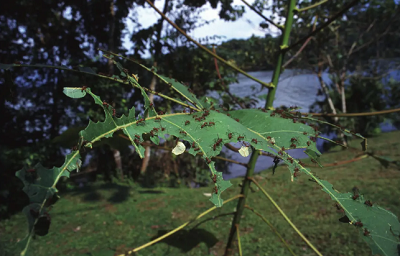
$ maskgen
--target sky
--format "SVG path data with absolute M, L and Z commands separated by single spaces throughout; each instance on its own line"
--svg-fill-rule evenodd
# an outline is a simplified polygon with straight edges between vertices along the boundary
M 209 36 L 217 35 L 226 37 L 221 41 L 227 41 L 231 39 L 245 39 L 249 38 L 253 35 L 261 37 L 265 36 L 266 32 L 259 27 L 259 25 L 264 19 L 250 9 L 240 0 L 234 0 L 233 5 L 245 6 L 245 13 L 241 18 L 234 22 L 226 22 L 219 19 L 220 3 L 216 9 L 212 9 L 209 3 L 203 8 L 206 10 L 199 15 L 202 19 L 207 21 L 216 20 L 208 25 L 205 25 L 190 32 L 188 35 L 197 40 Z M 146 3 L 147 8 L 140 7 L 135 10 L 139 15 L 139 21 L 143 28 L 146 28 L 154 24 L 160 17 L 158 13 L 147 4 Z M 134 24 L 131 20 L 127 19 L 128 28 L 130 35 L 125 36 L 123 46 L 131 50 L 132 44 L 129 40 L 132 33 Z M 164 0 L 155 0 L 155 5 L 159 10 L 163 10 Z M 275 34 L 277 33 L 277 29 L 271 26 L 271 31 Z M 247 0 L 248 4 L 252 4 L 255 0 Z M 265 11 L 263 14 L 268 17 L 271 14 Z M 142 56 L 146 58 L 151 55 L 147 54 Z M 131 10 L 129 15 L 131 16 L 133 12 Z M 164 26 L 168 22 L 164 21 Z

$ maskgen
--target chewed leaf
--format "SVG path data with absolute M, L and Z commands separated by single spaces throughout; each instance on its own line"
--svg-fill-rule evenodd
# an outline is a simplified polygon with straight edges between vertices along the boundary
M 64 87 L 63 92 L 65 95 L 71 98 L 82 98 L 86 95 L 86 91 L 84 90 L 83 91 L 81 87 Z M 88 89 L 90 88 L 86 89 L 86 90 L 90 90 Z
M 244 157 L 248 157 L 249 155 L 249 147 L 243 146 L 239 149 L 239 151 L 240 155 Z
M 183 154 L 181 153 L 185 152 L 186 148 L 184 144 L 183 143 L 179 141 L 176 146 L 172 151 L 173 154 L 178 155 Z

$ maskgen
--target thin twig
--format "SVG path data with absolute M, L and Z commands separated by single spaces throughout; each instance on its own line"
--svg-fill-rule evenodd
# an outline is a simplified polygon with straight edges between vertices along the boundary
M 283 30 L 284 27 L 281 25 L 276 24 L 271 20 L 266 17 L 259 11 L 254 7 L 252 6 L 244 0 L 240 0 L 244 3 L 251 9 L 268 22 L 273 25 L 277 28 L 281 30 Z
M 264 194 L 271 202 L 280 213 L 285 219 L 288 223 L 296 232 L 307 244 L 318 256 L 322 256 L 322 255 L 301 232 L 291 221 L 283 211 L 273 199 L 258 183 L 254 178 L 249 177 L 248 179 L 250 179 Z
M 244 207 L 250 210 L 258 216 L 266 223 L 267 223 L 272 230 L 280 239 L 285 246 L 290 252 L 293 256 L 296 256 L 296 254 L 294 253 L 286 242 L 280 234 L 272 224 L 263 216 L 255 210 L 247 205 L 244 206 Z
M 237 97 L 230 93 L 229 89 L 226 87 L 224 83 L 220 73 L 219 70 L 218 63 L 216 58 L 214 58 L 214 61 L 217 73 L 221 83 L 221 86 L 227 94 L 231 97 L 233 101 L 237 104 L 243 109 L 246 107 L 244 105 L 237 101 Z M 216 50 L 214 44 L 213 47 L 213 51 L 216 55 Z
M 158 238 L 152 241 L 134 249 L 129 251 L 124 254 L 121 254 L 117 256 L 122 256 L 129 255 L 131 254 L 147 247 L 158 242 L 171 235 L 182 229 L 188 225 L 199 219 L 217 208 L 216 206 L 213 207 L 205 211 L 193 219 L 183 224 L 177 228 Z M 223 204 L 224 205 L 227 203 L 240 197 L 242 197 L 244 196 L 240 194 L 224 201 Z
M 211 51 L 186 34 L 186 33 L 173 22 L 170 20 L 159 10 L 157 8 L 150 0 L 146 0 L 147 3 L 156 11 L 169 23 L 177 30 L 189 40 L 196 44 L 199 47 L 210 55 L 216 58 L 226 65 L 234 69 L 245 76 L 259 83 L 265 87 L 269 88 L 273 88 L 274 86 L 268 83 L 266 83 L 250 75 L 244 71 L 237 67 L 231 64 L 227 61 L 219 56 L 215 54 Z
M 282 67 L 284 68 L 288 65 L 302 52 L 309 42 L 313 37 L 309 37 L 304 43 L 301 48 L 297 51 L 295 55 L 286 62 Z M 316 28 L 316 22 L 318 18 L 318 14 L 315 18 L 313 26 L 313 32 Z
M 329 0 L 324 0 L 318 3 L 316 3 L 310 6 L 296 10 L 299 12 L 301 12 L 314 8 L 327 2 Z
M 342 15 L 349 9 L 355 5 L 360 1 L 358 0 L 354 0 L 347 5 L 340 11 L 336 14 L 330 18 L 329 18 L 327 22 L 326 22 L 318 28 L 312 32 L 308 35 L 299 40 L 288 47 L 284 49 L 281 50 L 286 51 L 287 51 L 302 43 L 308 39 L 308 38 L 313 36 L 319 32 L 323 29 L 328 26 L 340 16 Z

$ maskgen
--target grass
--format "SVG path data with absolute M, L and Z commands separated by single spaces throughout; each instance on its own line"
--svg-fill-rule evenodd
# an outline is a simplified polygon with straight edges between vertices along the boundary
M 97 183 L 90 187 L 63 194 L 51 212 L 52 220 L 49 235 L 32 240 L 31 250 L 36 256 L 65 255 L 96 255 L 100 252 L 113 251 L 121 254 L 126 250 L 138 247 L 192 219 L 213 206 L 202 193 L 211 193 L 211 187 L 195 189 L 175 189 L 171 188 L 147 189 L 119 184 L 111 184 Z M 353 226 L 337 221 L 342 216 L 336 209 L 332 200 L 314 183 L 309 181 L 305 174 L 292 183 L 287 168 L 280 165 L 273 176 L 271 170 L 264 171 L 255 177 L 275 200 L 293 222 L 323 255 L 335 256 L 372 255 L 370 249 L 362 240 L 359 230 Z M 322 179 L 328 180 L 338 191 L 346 192 L 357 186 L 366 198 L 400 216 L 400 171 L 392 166 L 386 169 L 371 157 L 363 160 L 340 166 L 323 168 L 315 167 L 310 168 Z M 223 255 L 231 223 L 236 201 L 232 201 L 220 209 L 216 210 L 172 236 L 156 244 L 139 251 L 136 255 Z M 240 231 L 243 254 L 248 255 L 260 256 L 269 255 L 291 255 L 279 239 L 263 221 L 249 210 L 245 210 L 241 220 Z M 250 193 L 247 203 L 270 221 L 288 243 L 297 255 L 315 255 L 311 250 L 290 227 L 261 192 Z M 25 216 L 19 213 L 10 219 L 0 222 L 0 239 L 14 256 L 15 243 L 26 235 L 27 228 Z M 398 159 L 400 150 L 400 132 L 390 132 L 368 140 L 369 149 L 373 149 L 378 154 Z M 322 164 L 354 158 L 358 152 L 334 148 L 322 156 Z M 241 179 L 233 179 L 231 188 L 223 194 L 223 198 L 227 199 L 239 193 Z M 353 140 L 351 146 L 361 148 L 359 140 Z M 203 222 L 201 221 L 217 215 L 223 216 Z

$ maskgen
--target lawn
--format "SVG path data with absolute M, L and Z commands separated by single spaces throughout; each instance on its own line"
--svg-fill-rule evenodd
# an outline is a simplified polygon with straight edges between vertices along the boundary
M 121 253 L 128 249 L 138 247 L 190 220 L 213 206 L 202 193 L 211 193 L 211 187 L 195 189 L 178 189 L 168 188 L 148 189 L 122 184 L 95 183 L 88 187 L 62 194 L 60 199 L 51 211 L 52 221 L 49 234 L 43 237 L 37 237 L 31 244 L 32 255 L 42 256 L 59 255 L 96 255 L 102 251 L 115 251 Z M 323 255 L 331 256 L 372 255 L 369 247 L 363 242 L 358 229 L 351 225 L 337 221 L 342 216 L 329 196 L 303 174 L 294 182 L 290 182 L 290 174 L 286 167 L 280 165 L 273 176 L 271 169 L 256 175 L 256 179 L 275 200 L 293 222 Z M 370 157 L 344 165 L 322 168 L 316 166 L 311 168 L 319 177 L 332 183 L 337 191 L 349 192 L 356 185 L 362 194 L 374 203 L 391 211 L 400 217 L 400 171 L 393 166 L 386 169 L 375 159 Z M 223 255 L 228 235 L 236 201 L 232 201 L 165 240 L 139 251 L 136 255 Z M 240 231 L 243 255 L 261 256 L 268 255 L 291 255 L 279 239 L 257 215 L 246 209 L 241 220 Z M 311 249 L 307 246 L 260 191 L 251 193 L 246 202 L 271 222 L 297 255 L 315 255 Z M 9 219 L 0 222 L 0 239 L 10 252 L 10 255 L 15 255 L 15 243 L 26 235 L 27 227 L 25 216 L 18 214 Z M 395 160 L 399 160 L 400 148 L 400 132 L 390 132 L 368 140 L 369 150 L 374 150 L 376 154 L 387 156 Z M 346 149 L 333 148 L 330 152 L 323 154 L 321 163 L 330 163 L 354 158 L 361 151 Z M 221 195 L 225 200 L 239 193 L 241 179 L 233 179 L 231 188 Z M 360 140 L 353 140 L 350 145 L 361 150 Z M 213 219 L 209 217 L 222 215 Z

